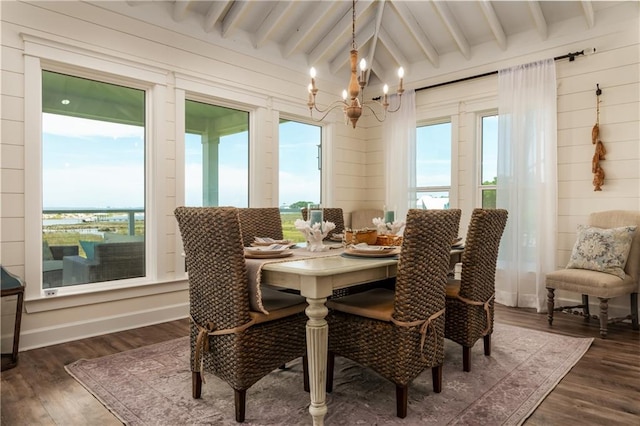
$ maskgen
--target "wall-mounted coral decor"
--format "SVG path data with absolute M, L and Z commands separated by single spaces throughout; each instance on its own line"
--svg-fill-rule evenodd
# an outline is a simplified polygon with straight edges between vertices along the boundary
M 596 123 L 592 130 L 592 142 L 595 146 L 595 152 L 592 159 L 592 167 L 594 191 L 601 191 L 601 188 L 604 183 L 605 174 L 603 169 L 600 164 L 600 160 L 605 160 L 606 150 L 600 138 L 600 127 L 599 123 L 600 111 L 600 96 L 602 91 L 597 83 L 596 98 Z

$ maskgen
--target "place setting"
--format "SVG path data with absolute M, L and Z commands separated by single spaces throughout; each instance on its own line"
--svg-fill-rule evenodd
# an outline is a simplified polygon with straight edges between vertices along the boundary
M 245 258 L 263 259 L 278 258 L 284 258 L 293 255 L 291 248 L 295 246 L 295 243 L 289 240 L 274 240 L 270 238 L 264 238 L 256 237 L 254 242 L 251 247 L 245 247 L 244 252 Z M 268 240 L 275 241 L 270 243 Z
M 355 245 L 350 245 L 345 248 L 343 255 L 350 257 L 361 257 L 376 258 L 397 256 L 400 253 L 401 247 L 395 246 L 369 245 L 365 243 L 360 243 Z

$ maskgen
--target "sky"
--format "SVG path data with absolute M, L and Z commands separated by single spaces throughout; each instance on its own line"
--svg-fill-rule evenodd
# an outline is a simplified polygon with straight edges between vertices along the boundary
M 43 205 L 45 209 L 68 208 L 131 208 L 144 206 L 144 131 L 141 127 L 44 113 L 43 118 Z M 321 142 L 321 126 L 292 122 L 285 122 L 280 125 L 279 186 L 279 206 L 286 205 L 299 201 L 320 202 L 320 176 L 317 145 Z M 417 135 L 417 186 L 449 186 L 451 181 L 450 160 L 451 156 L 450 135 L 450 123 L 419 127 Z M 248 173 L 249 169 L 247 131 L 221 138 L 219 156 L 221 181 L 218 205 L 248 206 Z M 185 139 L 185 205 L 202 206 L 202 150 L 199 135 L 187 135 Z M 485 175 L 495 176 L 495 152 L 497 148 L 496 142 L 483 154 L 493 159 L 485 162 Z M 497 119 L 489 120 L 484 129 L 486 138 L 497 140 Z

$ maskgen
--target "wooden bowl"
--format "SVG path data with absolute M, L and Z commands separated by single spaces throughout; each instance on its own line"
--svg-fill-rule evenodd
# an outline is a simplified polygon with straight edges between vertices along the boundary
M 403 236 L 388 235 L 377 235 L 376 245 L 385 246 L 402 246 Z
M 361 229 L 359 230 L 345 230 L 345 242 L 348 244 L 352 244 L 365 243 L 371 245 L 375 245 L 377 240 L 377 230 L 373 229 Z

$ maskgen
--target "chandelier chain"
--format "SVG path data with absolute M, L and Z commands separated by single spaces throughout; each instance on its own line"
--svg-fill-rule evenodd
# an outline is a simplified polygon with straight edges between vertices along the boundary
M 355 6 L 356 0 L 353 0 L 352 15 L 352 48 L 353 50 L 357 50 L 357 48 L 355 36 L 355 29 L 356 17 Z

